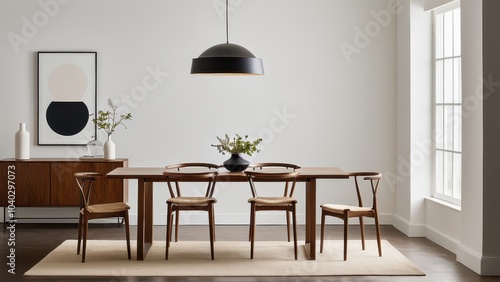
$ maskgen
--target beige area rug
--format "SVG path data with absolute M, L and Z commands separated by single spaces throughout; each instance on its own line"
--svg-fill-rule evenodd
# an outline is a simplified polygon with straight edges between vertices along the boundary
M 293 243 L 270 241 L 257 241 L 255 246 L 254 259 L 250 259 L 250 243 L 239 241 L 215 241 L 215 260 L 210 260 L 210 253 L 209 242 L 189 241 L 173 242 L 170 249 L 168 261 L 164 260 L 165 242 L 155 241 L 144 262 L 135 260 L 135 242 L 131 242 L 133 260 L 127 260 L 125 241 L 89 240 L 87 244 L 87 254 L 85 263 L 81 263 L 81 256 L 76 255 L 76 240 L 66 240 L 25 274 L 31 276 L 322 276 L 355 275 L 371 276 L 426 275 L 398 251 L 387 241 L 382 241 L 383 251 L 383 256 L 379 258 L 375 240 L 367 240 L 366 250 L 362 252 L 360 241 L 349 241 L 348 261 L 343 261 L 343 241 L 325 241 L 325 252 L 317 255 L 317 260 L 313 261 L 306 259 L 303 243 L 299 248 L 299 259 L 294 261 L 293 250 Z

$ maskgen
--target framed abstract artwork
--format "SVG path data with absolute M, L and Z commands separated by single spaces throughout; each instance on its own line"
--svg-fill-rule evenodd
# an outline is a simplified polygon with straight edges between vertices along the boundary
M 38 145 L 86 145 L 88 141 L 95 140 L 97 129 L 96 125 L 91 121 L 97 110 L 97 52 L 38 52 Z

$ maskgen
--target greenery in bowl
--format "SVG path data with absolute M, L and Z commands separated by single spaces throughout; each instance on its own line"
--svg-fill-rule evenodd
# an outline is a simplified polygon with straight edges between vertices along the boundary
M 103 129 L 107 133 L 108 137 L 114 132 L 119 125 L 121 125 L 126 128 L 124 121 L 133 119 L 131 113 L 128 113 L 119 115 L 117 112 L 117 106 L 113 104 L 112 100 L 108 98 L 108 105 L 111 109 L 106 111 L 102 110 L 99 110 L 96 118 L 91 120 L 97 125 L 99 129 Z
M 248 140 L 248 134 L 243 137 L 237 134 L 231 139 L 226 133 L 224 138 L 216 137 L 220 144 L 213 144 L 210 146 L 216 147 L 218 151 L 224 155 L 225 153 L 236 154 L 242 154 L 240 153 L 246 154 L 250 156 L 255 152 L 261 151 L 256 147 L 262 142 L 263 138 L 259 138 L 253 141 Z

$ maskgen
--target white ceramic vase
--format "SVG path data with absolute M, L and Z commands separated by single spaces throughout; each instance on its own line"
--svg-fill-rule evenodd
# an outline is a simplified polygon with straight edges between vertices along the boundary
M 28 131 L 26 131 L 26 123 L 20 123 L 20 127 L 18 131 L 16 132 L 15 137 L 15 158 L 19 160 L 28 159 L 30 158 L 30 135 Z
M 108 135 L 108 139 L 104 144 L 104 159 L 109 160 L 114 160 L 115 158 L 115 153 L 116 149 L 115 144 L 112 140 L 111 137 L 111 135 Z

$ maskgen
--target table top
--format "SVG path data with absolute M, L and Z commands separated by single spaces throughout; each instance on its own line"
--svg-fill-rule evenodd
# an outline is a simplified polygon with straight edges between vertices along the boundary
M 163 174 L 166 169 L 163 167 L 119 167 L 108 173 L 106 178 L 115 179 L 137 179 L 156 180 L 158 181 L 167 179 Z M 306 181 L 309 179 L 345 179 L 349 178 L 349 174 L 338 167 L 303 167 L 297 171 L 301 172 L 297 179 L 299 181 Z M 247 181 L 247 178 L 244 172 L 231 172 L 221 169 L 218 178 L 217 182 L 232 181 Z

